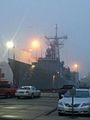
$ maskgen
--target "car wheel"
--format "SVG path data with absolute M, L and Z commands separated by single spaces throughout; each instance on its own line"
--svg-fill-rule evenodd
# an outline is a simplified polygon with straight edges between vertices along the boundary
M 4 97 L 9 98 L 11 97 L 11 94 L 9 92 L 5 94 L 7 95 Z
M 12 99 L 14 96 L 15 98 L 15 94 L 11 94 Z
M 17 99 L 20 99 L 20 96 L 17 96 Z
M 59 111 L 58 113 L 59 117 L 61 114 Z
M 34 98 L 34 94 L 32 92 L 31 96 L 32 100 Z
M 41 93 L 39 93 L 38 97 L 41 97 Z

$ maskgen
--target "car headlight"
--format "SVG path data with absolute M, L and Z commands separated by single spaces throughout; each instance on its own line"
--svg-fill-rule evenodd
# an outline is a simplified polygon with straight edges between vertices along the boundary
M 84 103 L 80 106 L 82 107 L 86 106 L 90 106 L 90 103 Z

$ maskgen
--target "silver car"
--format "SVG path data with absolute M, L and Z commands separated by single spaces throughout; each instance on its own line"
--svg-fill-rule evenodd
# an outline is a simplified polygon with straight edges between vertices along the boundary
M 88 89 L 76 89 L 76 93 L 74 97 L 73 110 L 74 114 L 90 114 L 90 90 Z M 68 91 L 63 97 L 62 99 L 59 99 L 58 104 L 58 109 L 57 107 L 58 111 L 59 116 L 61 113 L 67 113 L 71 114 L 72 112 L 72 98 L 70 94 L 70 91 Z
M 23 86 L 18 89 L 17 90 L 15 94 L 17 98 L 28 97 L 34 98 L 35 97 L 40 97 L 41 93 L 41 91 L 36 89 L 36 87 L 32 86 Z

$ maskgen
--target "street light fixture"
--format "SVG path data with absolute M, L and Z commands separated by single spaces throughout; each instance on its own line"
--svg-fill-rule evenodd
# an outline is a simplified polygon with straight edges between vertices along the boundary
M 78 64 L 74 64 L 74 68 L 76 69 L 76 72 L 78 72 Z
M 13 42 L 12 41 L 8 41 L 6 44 L 6 45 L 8 49 L 8 59 L 9 57 L 9 49 L 13 49 L 13 59 L 15 59 L 15 47 Z
M 40 49 L 41 55 L 42 58 L 42 50 L 40 41 L 36 39 L 37 40 L 33 40 L 31 44 L 32 50 L 33 48 L 36 52 L 36 59 L 37 57 L 37 49 L 41 48 Z
M 36 40 L 35 39 L 32 43 L 32 48 L 36 48 L 40 47 L 40 43 Z
M 52 83 L 52 87 L 54 90 L 55 86 L 55 75 L 51 76 L 53 77 L 52 80 L 53 80 Z
M 6 44 L 6 45 L 8 49 L 12 49 L 14 47 L 14 43 L 12 41 L 8 41 Z

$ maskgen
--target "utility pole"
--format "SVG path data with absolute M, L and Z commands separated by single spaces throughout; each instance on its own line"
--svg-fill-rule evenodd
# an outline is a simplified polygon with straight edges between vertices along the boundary
M 55 32 L 55 37 L 44 37 L 48 40 L 49 40 L 52 54 L 52 58 L 54 59 L 58 59 L 60 62 L 61 57 L 60 59 L 60 46 L 64 45 L 63 41 L 64 43 L 64 39 L 67 39 L 67 36 L 58 37 L 57 32 L 58 32 L 58 28 L 56 23 L 56 29 L 55 27 L 56 34 Z M 50 41 L 51 40 L 53 41 Z
M 13 46 L 13 60 L 15 60 L 15 46 Z

